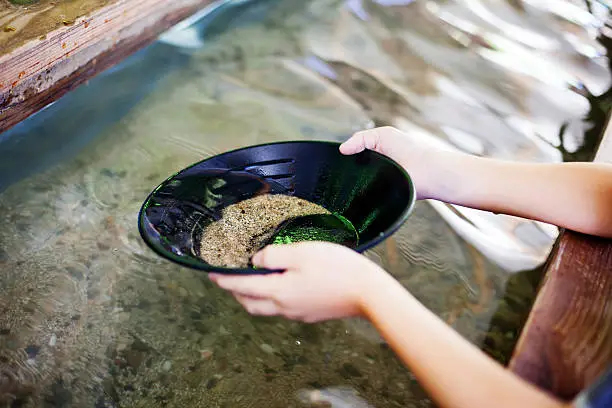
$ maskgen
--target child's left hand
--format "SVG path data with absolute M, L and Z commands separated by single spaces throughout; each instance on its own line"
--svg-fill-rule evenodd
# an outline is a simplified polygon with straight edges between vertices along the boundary
M 391 278 L 387 273 L 371 261 L 350 249 L 339 245 L 320 242 L 302 242 L 298 244 L 271 246 L 265 248 L 253 257 L 254 265 L 265 268 L 285 270 L 286 272 L 266 275 L 245 276 L 209 274 L 210 278 L 221 287 L 231 292 L 250 314 L 268 316 L 281 315 L 291 319 L 311 322 L 362 315 L 363 311 L 364 297 L 368 290 Z

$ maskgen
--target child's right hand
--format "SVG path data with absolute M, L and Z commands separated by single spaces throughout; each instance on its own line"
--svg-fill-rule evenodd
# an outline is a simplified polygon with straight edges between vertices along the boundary
M 447 158 L 458 154 L 450 151 L 443 146 L 432 141 L 421 139 L 392 127 L 380 127 L 358 132 L 340 146 L 340 153 L 347 155 L 355 154 L 365 150 L 373 150 L 390 158 L 406 169 L 415 184 L 418 199 L 436 198 L 444 183 L 443 177 L 445 160 L 441 160 L 443 155 Z
M 209 274 L 210 279 L 222 288 L 231 292 L 250 314 L 271 316 L 278 315 L 306 322 L 316 322 L 325 320 L 357 316 L 366 313 L 367 298 L 378 291 L 384 293 L 388 288 L 400 285 L 395 280 L 377 265 L 358 253 L 346 247 L 326 242 L 301 242 L 292 244 L 267 246 L 253 257 L 253 262 L 257 267 L 284 270 L 284 272 L 265 275 L 235 276 Z

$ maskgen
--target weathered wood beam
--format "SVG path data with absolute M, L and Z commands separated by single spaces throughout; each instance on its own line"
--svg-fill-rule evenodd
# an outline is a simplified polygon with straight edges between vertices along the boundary
M 95 11 L 90 15 L 79 19 L 74 25 L 60 28 L 46 35 L 45 39 L 33 40 L 5 55 L 0 55 L 0 132 L 8 129 L 97 74 L 119 62 L 132 53 L 151 43 L 164 31 L 214 1 L 211 0 L 121 0 Z
M 565 400 L 571 400 L 582 390 L 589 385 L 612 364 L 612 241 L 584 235 L 566 230 L 561 236 L 554 250 L 534 305 L 519 340 L 509 366 L 512 371 L 534 384 Z M 612 126 L 609 122 L 595 160 L 612 164 Z

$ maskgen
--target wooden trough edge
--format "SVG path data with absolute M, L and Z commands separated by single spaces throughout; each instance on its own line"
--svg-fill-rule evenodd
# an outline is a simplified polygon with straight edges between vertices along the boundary
M 5 131 L 104 70 L 118 63 L 131 54 L 151 43 L 163 32 L 213 2 L 213 0 L 120 0 L 78 20 L 74 25 L 56 30 L 46 35 L 45 39 L 33 40 L 9 53 L 0 56 L 0 132 Z
M 584 235 L 570 231 L 564 231 L 555 246 L 534 304 L 520 337 L 508 368 L 528 381 L 566 401 L 572 400 L 577 394 L 596 380 L 612 362 L 612 241 Z M 609 119 L 595 159 L 596 162 L 612 163 L 612 125 Z

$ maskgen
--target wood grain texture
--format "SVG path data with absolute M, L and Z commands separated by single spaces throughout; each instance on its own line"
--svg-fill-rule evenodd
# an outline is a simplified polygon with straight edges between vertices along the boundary
M 34 40 L 7 54 L 0 56 L 0 132 L 9 128 L 100 72 L 119 62 L 130 54 L 152 42 L 164 31 L 212 2 L 212 0 L 122 0 L 103 8 L 80 20 L 72 26 L 62 28 L 48 34 L 44 40 Z
M 530 382 L 565 400 L 571 400 L 582 390 L 588 386 L 612 364 L 612 240 L 608 240 L 565 231 L 556 245 L 528 320 L 522 333 L 509 366 L 511 370 Z M 609 122 L 595 161 L 612 163 L 612 127 Z

